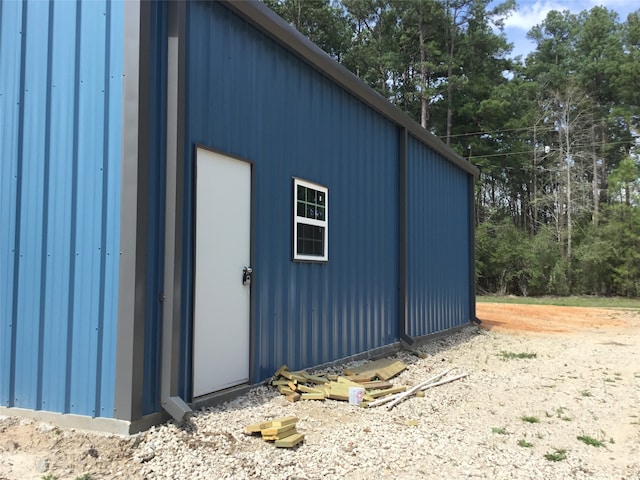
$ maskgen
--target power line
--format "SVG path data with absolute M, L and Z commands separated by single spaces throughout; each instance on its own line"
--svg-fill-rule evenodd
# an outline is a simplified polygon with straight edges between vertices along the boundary
M 505 157 L 517 155 L 528 154 L 533 154 L 535 150 L 522 150 L 524 151 L 512 152 L 497 153 L 491 154 L 463 157 L 469 159 L 483 158 L 496 157 Z M 610 146 L 622 144 L 629 144 L 631 141 L 616 141 L 618 142 L 599 143 L 585 144 L 581 147 L 589 147 L 598 146 L 596 147 Z M 547 157 L 551 154 L 545 154 L 543 158 Z

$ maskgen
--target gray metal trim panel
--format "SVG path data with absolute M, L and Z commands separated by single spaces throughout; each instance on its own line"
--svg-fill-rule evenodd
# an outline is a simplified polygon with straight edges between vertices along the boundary
M 124 67 L 122 141 L 120 270 L 116 369 L 117 373 L 114 406 L 114 418 L 132 420 L 142 417 L 143 356 L 144 336 L 144 283 L 145 275 L 143 246 L 146 239 L 146 230 L 140 227 L 139 220 L 144 225 L 145 218 L 138 217 L 146 211 L 143 204 L 147 197 L 139 188 L 143 183 L 140 177 L 142 158 L 146 145 L 144 133 L 141 129 L 141 117 L 144 110 L 144 92 L 140 91 L 144 80 L 144 55 L 145 39 L 149 39 L 148 30 L 150 26 L 148 2 L 130 1 L 125 3 L 124 46 Z M 147 35 L 142 31 L 143 26 Z

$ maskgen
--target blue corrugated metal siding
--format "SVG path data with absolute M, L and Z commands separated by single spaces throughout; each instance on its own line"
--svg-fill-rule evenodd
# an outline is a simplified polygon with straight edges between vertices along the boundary
M 190 3 L 188 13 L 186 134 L 185 151 L 185 228 L 183 266 L 183 318 L 186 338 L 190 335 L 193 260 L 192 255 L 193 169 L 194 144 L 200 144 L 254 161 L 254 282 L 251 287 L 254 312 L 254 382 L 265 378 L 284 362 L 292 368 L 302 368 L 394 342 L 397 338 L 397 177 L 398 137 L 395 126 L 218 4 Z M 292 179 L 294 175 L 329 187 L 329 260 L 328 264 L 292 263 Z M 183 357 L 183 390 L 188 393 L 189 355 L 188 349 Z
M 113 415 L 114 357 L 117 302 L 121 112 L 123 4 L 106 2 L 33 2 L 2 2 L 0 9 L 0 109 L 3 123 L 0 127 L 1 168 L 0 193 L 3 207 L 1 211 L 0 280 L 0 398 L 2 405 L 106 417 Z
M 470 303 L 470 293 L 469 200 L 469 175 L 453 165 L 410 136 L 408 146 L 408 258 L 407 315 L 408 319 L 407 334 L 411 336 L 421 336 L 468 324 L 471 320 Z

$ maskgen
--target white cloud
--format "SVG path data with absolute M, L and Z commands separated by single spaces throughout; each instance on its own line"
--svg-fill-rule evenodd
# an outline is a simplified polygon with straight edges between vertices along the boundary
M 540 24 L 551 10 L 557 10 L 562 11 L 569 8 L 568 7 L 557 2 L 546 0 L 541 1 L 536 1 L 533 3 L 519 6 L 516 11 L 505 21 L 505 26 L 508 27 L 529 31 L 533 26 Z

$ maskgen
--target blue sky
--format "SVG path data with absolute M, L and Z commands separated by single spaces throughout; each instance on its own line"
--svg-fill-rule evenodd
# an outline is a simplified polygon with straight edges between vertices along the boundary
M 618 13 L 620 21 L 625 21 L 629 13 L 640 8 L 640 3 L 636 0 L 517 0 L 516 12 L 510 16 L 505 23 L 505 32 L 509 41 L 515 45 L 511 56 L 521 55 L 525 57 L 536 46 L 526 38 L 526 33 L 534 26 L 542 22 L 550 10 L 568 10 L 575 14 L 584 10 L 588 10 L 597 5 L 603 6 Z

